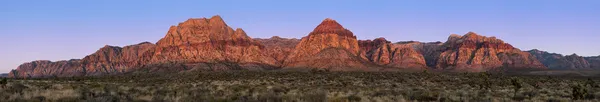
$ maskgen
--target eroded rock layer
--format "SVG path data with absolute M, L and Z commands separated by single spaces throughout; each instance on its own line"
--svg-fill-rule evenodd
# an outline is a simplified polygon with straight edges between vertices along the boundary
M 259 42 L 265 46 L 265 49 L 263 49 L 263 52 L 267 54 L 270 57 L 275 59 L 279 65 L 283 64 L 283 63 L 290 53 L 294 50 L 296 46 L 300 41 L 299 39 L 294 39 L 296 38 L 291 39 L 283 38 L 277 36 L 273 36 L 272 38 L 266 39 L 255 38 L 254 40 Z
M 547 51 L 541 51 L 536 49 L 532 49 L 534 50 L 527 51 L 537 58 L 543 64 L 550 69 L 561 70 L 583 70 L 600 69 L 600 59 L 597 58 L 599 57 L 583 57 L 575 54 L 564 56 L 560 54 L 545 52 Z
M 333 71 L 379 71 L 416 69 L 421 70 L 433 69 L 459 71 L 488 71 L 498 69 L 543 69 L 547 67 L 553 69 L 600 69 L 600 57 L 583 57 L 576 55 L 563 56 L 559 54 L 552 54 L 535 50 L 524 52 L 499 39 L 483 36 L 470 32 L 463 36 L 452 34 L 445 43 L 435 42 L 427 43 L 411 41 L 392 43 L 384 38 L 379 38 L 372 40 L 358 40 L 354 34 L 336 21 L 328 18 L 324 20 L 311 32 L 301 39 L 288 39 L 275 36 L 268 39 L 253 39 L 246 35 L 245 31 L 240 28 L 234 29 L 228 26 L 219 15 L 208 18 L 192 18 L 170 27 L 166 35 L 155 44 L 147 42 L 123 47 L 111 46 L 106 46 L 80 60 L 78 59 L 54 62 L 48 61 L 35 61 L 23 64 L 9 73 L 9 77 L 52 77 L 89 76 L 119 74 L 138 71 L 157 73 L 164 72 L 178 72 L 186 70 L 258 70 L 281 69 L 325 69 Z
M 452 35 L 447 39 L 449 40 L 442 45 L 443 52 L 438 56 L 436 67 L 437 68 L 448 70 L 475 71 L 475 72 L 492 70 L 500 68 L 521 69 L 526 69 L 530 68 L 537 69 L 545 69 L 545 66 L 538 61 L 535 57 L 526 52 L 523 52 L 509 44 L 505 43 L 501 40 L 494 37 L 487 37 L 479 35 L 473 32 L 470 32 L 463 36 L 457 35 Z
M 426 63 L 424 58 L 420 52 L 415 49 L 416 45 L 414 44 L 393 44 L 388 41 L 384 38 L 378 38 L 372 41 L 370 40 L 365 40 L 359 41 L 363 55 L 371 62 L 381 66 L 397 68 L 405 68 L 418 69 L 422 70 L 427 68 Z
M 325 19 L 307 36 L 302 38 L 300 42 L 296 46 L 294 50 L 288 57 L 284 63 L 283 67 L 288 69 L 293 68 L 317 68 L 321 69 L 342 70 L 369 70 L 367 65 L 364 65 L 365 61 L 358 56 L 360 48 L 359 49 L 358 41 L 353 33 L 343 27 L 338 23 L 334 20 L 330 19 Z
M 190 63 L 228 63 L 251 64 L 264 64 L 268 66 L 279 66 L 274 58 L 269 57 L 266 53 L 263 53 L 264 46 L 260 43 L 247 36 L 243 30 L 239 28 L 235 30 L 226 25 L 220 16 L 214 16 L 209 19 L 204 18 L 196 19 L 190 19 L 176 26 L 172 26 L 165 37 L 158 41 L 156 47 L 149 53 L 144 60 L 150 63 L 162 63 L 172 61 L 176 61 Z

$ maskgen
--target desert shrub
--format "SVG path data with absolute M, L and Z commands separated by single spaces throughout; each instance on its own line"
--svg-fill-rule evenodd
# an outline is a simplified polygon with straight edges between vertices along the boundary
M 588 78 L 586 82 L 586 85 L 589 85 L 591 87 L 598 87 L 595 82 L 595 81 L 590 78 Z
M 577 85 L 573 85 L 572 88 L 572 99 L 577 100 L 584 99 L 586 95 L 587 96 L 588 94 L 588 90 L 585 88 L 586 87 L 580 84 L 575 84 Z
M 14 93 L 24 94 L 23 93 L 23 91 L 29 88 L 29 87 L 26 86 L 20 83 L 12 83 L 12 84 L 8 90 L 6 90 L 7 92 L 15 94 Z
M 0 81 L 0 87 L 4 88 L 7 86 L 5 85 L 9 83 L 8 82 L 7 78 L 2 78 Z
M 512 78 L 511 81 L 511 85 L 512 83 L 514 91 L 514 95 L 515 97 L 518 92 L 522 87 L 521 80 L 520 79 L 515 77 L 516 78 Z
M 480 89 L 484 89 L 487 90 L 491 89 L 491 86 L 492 84 L 489 77 L 490 77 L 490 74 L 486 73 L 480 73 L 480 78 L 481 76 L 482 80 L 479 85 L 480 87 Z

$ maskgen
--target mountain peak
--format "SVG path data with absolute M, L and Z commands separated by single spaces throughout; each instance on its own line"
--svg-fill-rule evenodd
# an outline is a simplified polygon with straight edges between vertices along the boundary
M 469 32 L 462 37 L 472 38 L 476 37 L 480 37 L 482 36 L 474 32 L 471 31 Z
M 341 36 L 355 37 L 352 32 L 346 29 L 340 24 L 336 21 L 330 18 L 327 18 L 321 22 L 309 35 L 322 34 L 337 34 Z
M 217 15 L 213 16 L 212 16 L 209 21 L 211 25 L 216 26 L 227 26 L 223 19 L 222 20 L 221 16 Z

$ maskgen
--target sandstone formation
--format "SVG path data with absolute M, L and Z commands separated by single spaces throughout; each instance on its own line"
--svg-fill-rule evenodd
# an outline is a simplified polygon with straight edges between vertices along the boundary
M 85 74 L 85 69 L 80 67 L 81 65 L 81 60 L 77 59 L 72 59 L 74 60 L 52 62 L 45 60 L 34 61 L 20 65 L 16 70 L 12 70 L 9 74 L 9 77 L 45 77 L 66 76 L 80 76 Z
M 449 37 L 447 42 L 446 42 L 441 46 L 443 50 L 440 54 L 437 60 L 436 68 L 448 70 L 475 71 L 475 72 L 493 70 L 493 69 L 504 68 L 516 69 L 531 68 L 543 69 L 545 68 L 535 57 L 530 55 L 529 53 L 523 52 L 509 44 L 505 43 L 501 40 L 494 37 L 487 37 L 479 35 L 473 32 L 470 32 L 463 36 L 453 34 Z
M 81 68 L 85 68 L 85 74 L 90 75 L 98 75 L 109 74 L 122 73 L 135 70 L 141 63 L 138 63 L 139 58 L 141 58 L 144 53 L 154 47 L 155 45 L 151 43 L 147 42 L 142 43 L 123 47 L 123 48 L 115 46 L 111 46 L 107 45 L 96 52 L 90 55 L 83 58 L 81 64 L 82 64 Z
M 263 52 L 267 54 L 270 57 L 275 59 L 279 65 L 283 64 L 283 63 L 290 53 L 294 50 L 296 46 L 300 41 L 299 39 L 295 39 L 295 38 L 292 39 L 282 38 L 278 36 L 273 36 L 272 38 L 266 39 L 255 38 L 254 40 L 259 42 L 265 46 L 265 49 L 263 49 Z
M 35 61 L 21 65 L 10 73 L 10 77 L 51 77 L 56 76 L 60 77 L 71 76 L 90 76 L 125 73 L 142 69 L 150 72 L 175 71 L 187 70 L 195 68 L 200 69 L 216 70 L 245 69 L 253 70 L 272 69 L 282 65 L 273 57 L 269 56 L 269 53 L 265 53 L 265 46 L 249 37 L 246 34 L 241 28 L 233 29 L 226 25 L 222 18 L 218 15 L 210 18 L 189 19 L 176 26 L 171 26 L 166 36 L 154 44 L 146 42 L 121 48 L 116 46 L 106 46 L 80 60 L 60 61 L 56 62 L 44 61 Z
M 584 70 L 599 69 L 600 60 L 596 57 L 583 57 L 576 54 L 575 54 L 564 56 L 560 54 L 545 52 L 547 51 L 541 51 L 536 49 L 532 49 L 534 50 L 526 51 L 532 54 L 534 56 L 547 67 L 550 69 L 561 70 Z
M 358 41 L 352 32 L 346 29 L 341 25 L 334 20 L 327 18 L 320 24 L 307 36 L 302 38 L 300 42 L 296 46 L 294 50 L 288 57 L 285 61 L 283 67 L 287 69 L 300 68 L 314 68 L 334 70 L 370 70 L 366 64 L 366 62 L 359 57 L 359 49 Z
M 192 18 L 170 27 L 166 35 L 155 44 L 147 42 L 123 47 L 111 46 L 105 46 L 94 53 L 80 59 L 53 62 L 42 60 L 25 63 L 9 73 L 9 77 L 27 78 L 32 77 L 53 77 L 90 76 L 120 74 L 135 72 L 148 72 L 152 73 L 171 72 L 178 72 L 192 70 L 244 70 L 299 69 L 303 70 L 312 69 L 339 71 L 378 71 L 401 70 L 426 70 L 431 69 L 457 71 L 470 71 L 474 72 L 496 70 L 525 69 L 600 69 L 600 57 L 583 57 L 576 55 L 563 56 L 559 54 L 554 54 L 536 50 L 524 52 L 499 39 L 483 36 L 470 32 L 462 36 L 454 34 L 450 36 L 446 42 L 431 42 L 427 43 L 414 41 L 409 41 L 392 43 L 384 38 L 379 38 L 372 40 L 357 40 L 356 36 L 349 30 L 345 28 L 336 21 L 328 18 L 324 20 L 311 32 L 301 39 L 289 39 L 276 36 L 267 39 L 251 38 L 240 28 L 233 29 L 226 24 L 219 15 L 208 18 Z
M 393 44 L 388 41 L 384 38 L 378 38 L 372 41 L 370 40 L 362 40 L 358 42 L 361 48 L 361 51 L 369 61 L 381 66 L 397 68 L 404 68 L 417 69 L 421 70 L 427 68 L 425 60 L 421 53 L 416 50 L 416 44 L 409 43 L 403 44 Z
M 240 27 L 234 30 L 226 24 L 220 16 L 214 16 L 211 18 L 190 19 L 176 26 L 172 26 L 169 30 L 166 36 L 158 41 L 155 48 L 150 51 L 147 56 L 152 58 L 143 58 L 143 62 L 156 63 L 163 63 L 173 61 L 183 62 L 191 64 L 198 63 L 236 63 L 242 65 L 241 67 L 247 67 L 253 69 L 271 69 L 279 65 L 277 64 L 275 59 L 262 52 L 265 46 L 247 36 L 245 32 Z

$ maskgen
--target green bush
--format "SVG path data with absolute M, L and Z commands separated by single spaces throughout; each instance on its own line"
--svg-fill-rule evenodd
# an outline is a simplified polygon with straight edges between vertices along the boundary
M 0 84 L 3 89 L 6 85 L 7 83 L 8 85 L 8 81 L 7 78 L 2 78 L 2 80 L 0 80 Z
M 518 78 L 512 78 L 511 81 L 512 86 L 513 85 L 514 91 L 514 95 L 515 97 L 518 92 L 522 87 L 521 80 Z
M 577 100 L 584 99 L 586 95 L 587 96 L 588 95 L 588 91 L 585 87 L 584 85 L 576 84 L 578 85 L 573 85 L 572 88 L 572 99 Z

